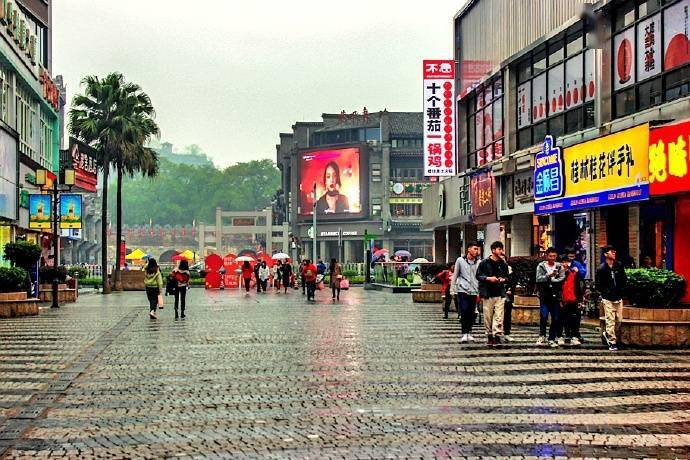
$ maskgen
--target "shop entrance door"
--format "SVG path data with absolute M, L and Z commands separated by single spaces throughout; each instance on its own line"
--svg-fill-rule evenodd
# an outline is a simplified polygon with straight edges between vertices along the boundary
M 632 265 L 633 260 L 630 254 L 628 224 L 629 226 L 629 214 L 627 204 L 620 206 L 613 206 L 602 209 L 602 214 L 605 221 L 607 240 L 607 244 L 611 245 L 616 249 L 617 255 L 617 259 L 623 263 L 627 267 Z M 599 251 L 600 261 L 603 261 L 603 254 Z

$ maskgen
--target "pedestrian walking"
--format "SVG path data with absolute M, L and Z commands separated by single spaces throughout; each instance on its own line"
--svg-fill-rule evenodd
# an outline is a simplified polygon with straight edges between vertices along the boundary
M 540 335 L 536 343 L 537 346 L 549 346 L 553 348 L 558 347 L 557 336 L 559 328 L 560 302 L 561 302 L 562 284 L 565 278 L 566 274 L 561 265 L 557 260 L 558 256 L 556 249 L 551 247 L 546 250 L 545 260 L 539 263 L 536 270 L 536 281 L 540 302 Z M 548 342 L 546 335 L 546 328 L 548 321 L 550 315 L 551 319 L 548 334 Z
M 449 262 L 446 267 L 433 278 L 441 282 L 441 290 L 442 294 L 443 304 L 444 319 L 448 319 L 449 312 L 449 308 L 452 300 L 454 296 L 451 293 L 451 281 L 453 276 L 454 264 Z M 457 311 L 457 297 L 455 303 Z
M 144 282 L 147 298 L 149 302 L 149 316 L 153 319 L 157 319 L 156 311 L 159 305 L 159 295 L 160 297 L 163 289 L 163 278 L 156 260 L 153 258 L 149 258 L 145 271 L 145 277 Z
M 258 272 L 257 283 L 259 286 L 258 292 L 261 292 L 262 289 L 265 294 L 267 290 L 268 281 L 270 277 L 270 271 L 265 261 L 262 261 L 259 268 Z
M 304 268 L 307 262 L 307 260 L 303 260 L 300 265 L 299 268 L 300 283 L 302 291 L 302 295 L 306 295 L 306 284 L 304 274 Z
M 503 339 L 507 342 L 512 342 L 513 340 L 511 335 L 512 327 L 512 310 L 514 302 L 514 298 L 517 281 L 514 271 L 508 259 L 504 256 L 503 258 L 508 267 L 508 278 L 505 284 L 506 294 L 506 298 L 504 308 L 504 332 Z
M 490 245 L 491 255 L 482 261 L 477 268 L 477 276 L 479 283 L 479 290 L 482 303 L 485 327 L 488 336 L 487 341 L 489 346 L 500 345 L 503 332 L 504 309 L 506 292 L 505 291 L 505 283 L 508 277 L 508 267 L 503 259 L 504 249 L 504 245 L 499 241 L 495 241 Z
M 579 259 L 577 255 L 577 251 L 572 247 L 568 247 L 565 249 L 565 253 L 570 263 L 570 269 L 575 271 L 578 276 L 578 284 L 583 285 L 587 276 L 587 268 L 585 264 Z M 577 319 L 578 325 L 581 323 L 584 308 L 577 308 Z M 577 332 L 577 337 L 580 343 L 584 343 L 584 340 L 580 333 L 580 330 L 578 326 Z M 583 290 L 584 293 L 584 287 Z
M 175 319 L 181 318 L 185 318 L 186 300 L 186 295 L 190 279 L 189 264 L 187 260 L 182 260 L 177 268 L 172 271 L 171 276 L 176 284 L 174 291 L 174 303 Z M 180 315 L 178 315 L 178 306 L 180 310 Z
M 559 329 L 559 345 L 568 344 L 574 346 L 580 346 L 581 342 L 579 338 L 580 320 L 581 316 L 580 307 L 582 303 L 584 292 L 583 281 L 576 266 L 571 261 L 568 255 L 564 255 L 561 260 L 561 264 L 565 273 L 565 279 L 562 286 L 561 300 L 562 304 L 561 319 Z
M 329 282 L 332 292 L 332 300 L 339 300 L 341 289 L 341 284 L 343 277 L 342 268 L 335 258 L 331 258 L 330 264 L 328 268 L 329 278 Z
M 285 294 L 287 293 L 288 289 L 291 285 L 292 278 L 293 274 L 292 265 L 286 261 L 281 267 L 281 273 L 284 290 Z
M 254 266 L 253 269 L 257 293 L 261 292 L 261 285 L 259 277 L 259 271 L 261 267 L 261 261 L 257 261 Z
M 242 266 L 241 270 L 241 274 L 243 279 L 245 289 L 247 294 L 248 294 L 250 290 L 252 277 L 253 273 L 253 269 L 248 261 L 245 261 Z
M 278 290 L 279 291 L 281 287 L 282 273 L 282 262 L 279 260 L 277 260 L 275 265 L 272 268 L 272 272 L 274 288 Z
M 616 249 L 612 246 L 608 245 L 603 248 L 605 260 L 599 267 L 596 272 L 596 287 L 601 296 L 601 303 L 604 309 L 605 323 L 605 330 L 602 334 L 604 339 L 608 345 L 610 351 L 617 351 L 617 331 L 620 327 L 623 309 L 622 294 L 626 287 L 627 283 L 627 279 L 624 267 L 622 263 L 616 260 Z
M 307 258 L 304 265 L 302 269 L 306 285 L 306 290 L 307 300 L 311 301 L 315 300 L 316 283 L 317 273 L 317 267 Z
M 479 292 L 479 282 L 477 276 L 477 272 L 479 264 L 478 258 L 480 250 L 478 243 L 471 242 L 467 245 L 466 254 L 458 258 L 455 263 L 454 270 L 450 285 L 450 293 L 456 300 L 456 305 L 458 309 L 458 315 L 461 325 L 461 330 L 462 336 L 460 340 L 461 343 L 474 342 L 475 340 L 471 333 L 475 318 L 475 314 Z

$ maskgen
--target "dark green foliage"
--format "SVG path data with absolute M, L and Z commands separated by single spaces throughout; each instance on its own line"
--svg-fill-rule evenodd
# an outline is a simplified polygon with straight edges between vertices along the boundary
M 39 245 L 26 241 L 18 241 L 13 243 L 6 243 L 4 251 L 4 257 L 11 262 L 13 266 L 19 267 L 28 270 L 35 266 L 41 255 L 41 249 Z
M 680 275 L 668 270 L 658 269 L 626 269 L 626 274 L 628 278 L 628 282 L 625 292 L 625 296 L 635 305 L 643 307 L 661 307 L 672 306 L 678 302 L 685 292 L 686 284 L 686 280 Z
M 64 283 L 66 280 L 68 272 L 66 266 L 58 266 L 57 270 L 51 266 L 44 266 L 39 269 L 39 279 L 40 283 L 45 284 L 51 284 L 56 277 L 60 283 Z
M 27 291 L 29 284 L 27 271 L 22 268 L 18 267 L 6 268 L 8 267 L 0 267 L 0 292 L 22 292 Z
M 80 287 L 86 287 L 90 286 L 92 287 L 101 286 L 102 284 L 102 278 L 80 278 L 78 282 Z
M 435 276 L 447 268 L 447 264 L 421 264 L 420 267 L 421 276 L 424 281 L 433 283 L 435 282 L 440 283 L 440 281 L 435 280 Z
M 67 268 L 67 274 L 71 277 L 76 278 L 80 278 L 78 279 L 82 280 L 88 277 L 89 273 L 89 271 L 85 268 L 77 266 L 71 266 Z
M 536 295 L 536 269 L 538 265 L 543 259 L 536 256 L 517 256 L 508 259 L 508 263 L 512 268 L 517 288 L 517 293 L 523 295 Z
M 215 222 L 215 212 L 216 206 L 228 211 L 251 211 L 263 209 L 271 205 L 271 198 L 280 187 L 280 172 L 269 159 L 236 164 L 221 171 L 212 166 L 193 166 L 174 163 L 161 159 L 159 175 L 155 178 L 139 177 L 125 177 L 123 181 L 123 207 L 126 211 L 123 218 L 127 225 L 147 225 L 151 222 L 161 225 L 191 224 L 193 220 L 208 223 Z

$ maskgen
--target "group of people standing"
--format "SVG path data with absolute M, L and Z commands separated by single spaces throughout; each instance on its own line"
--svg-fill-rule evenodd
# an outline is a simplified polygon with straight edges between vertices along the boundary
M 491 255 L 480 261 L 480 246 L 476 243 L 468 244 L 465 253 L 436 277 L 441 281 L 444 295 L 444 317 L 448 318 L 450 303 L 454 299 L 461 326 L 461 343 L 475 342 L 471 333 L 476 317 L 478 302 L 480 302 L 489 347 L 499 345 L 504 341 L 510 342 L 512 307 L 516 284 L 514 273 L 506 258 L 503 245 L 499 240 L 490 245 Z M 540 330 L 536 345 L 556 348 L 563 345 L 580 346 L 583 341 L 580 331 L 586 272 L 584 265 L 577 259 L 575 249 L 568 248 L 560 258 L 555 248 L 548 248 L 544 259 L 537 267 L 535 277 L 540 303 Z M 623 265 L 616 260 L 616 249 L 607 245 L 603 250 L 605 260 L 596 271 L 596 288 L 600 295 L 605 315 L 605 330 L 602 334 L 611 351 L 617 351 L 617 329 L 622 319 L 622 293 L 626 284 L 626 277 Z

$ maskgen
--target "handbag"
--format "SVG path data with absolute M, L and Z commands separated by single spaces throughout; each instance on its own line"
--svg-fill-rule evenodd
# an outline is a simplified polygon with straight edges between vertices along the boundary
M 160 309 L 164 309 L 164 303 L 163 296 L 164 295 L 160 294 L 158 296 L 158 308 Z
M 340 288 L 344 290 L 348 290 L 350 286 L 349 280 L 347 278 L 343 278 L 340 282 Z

